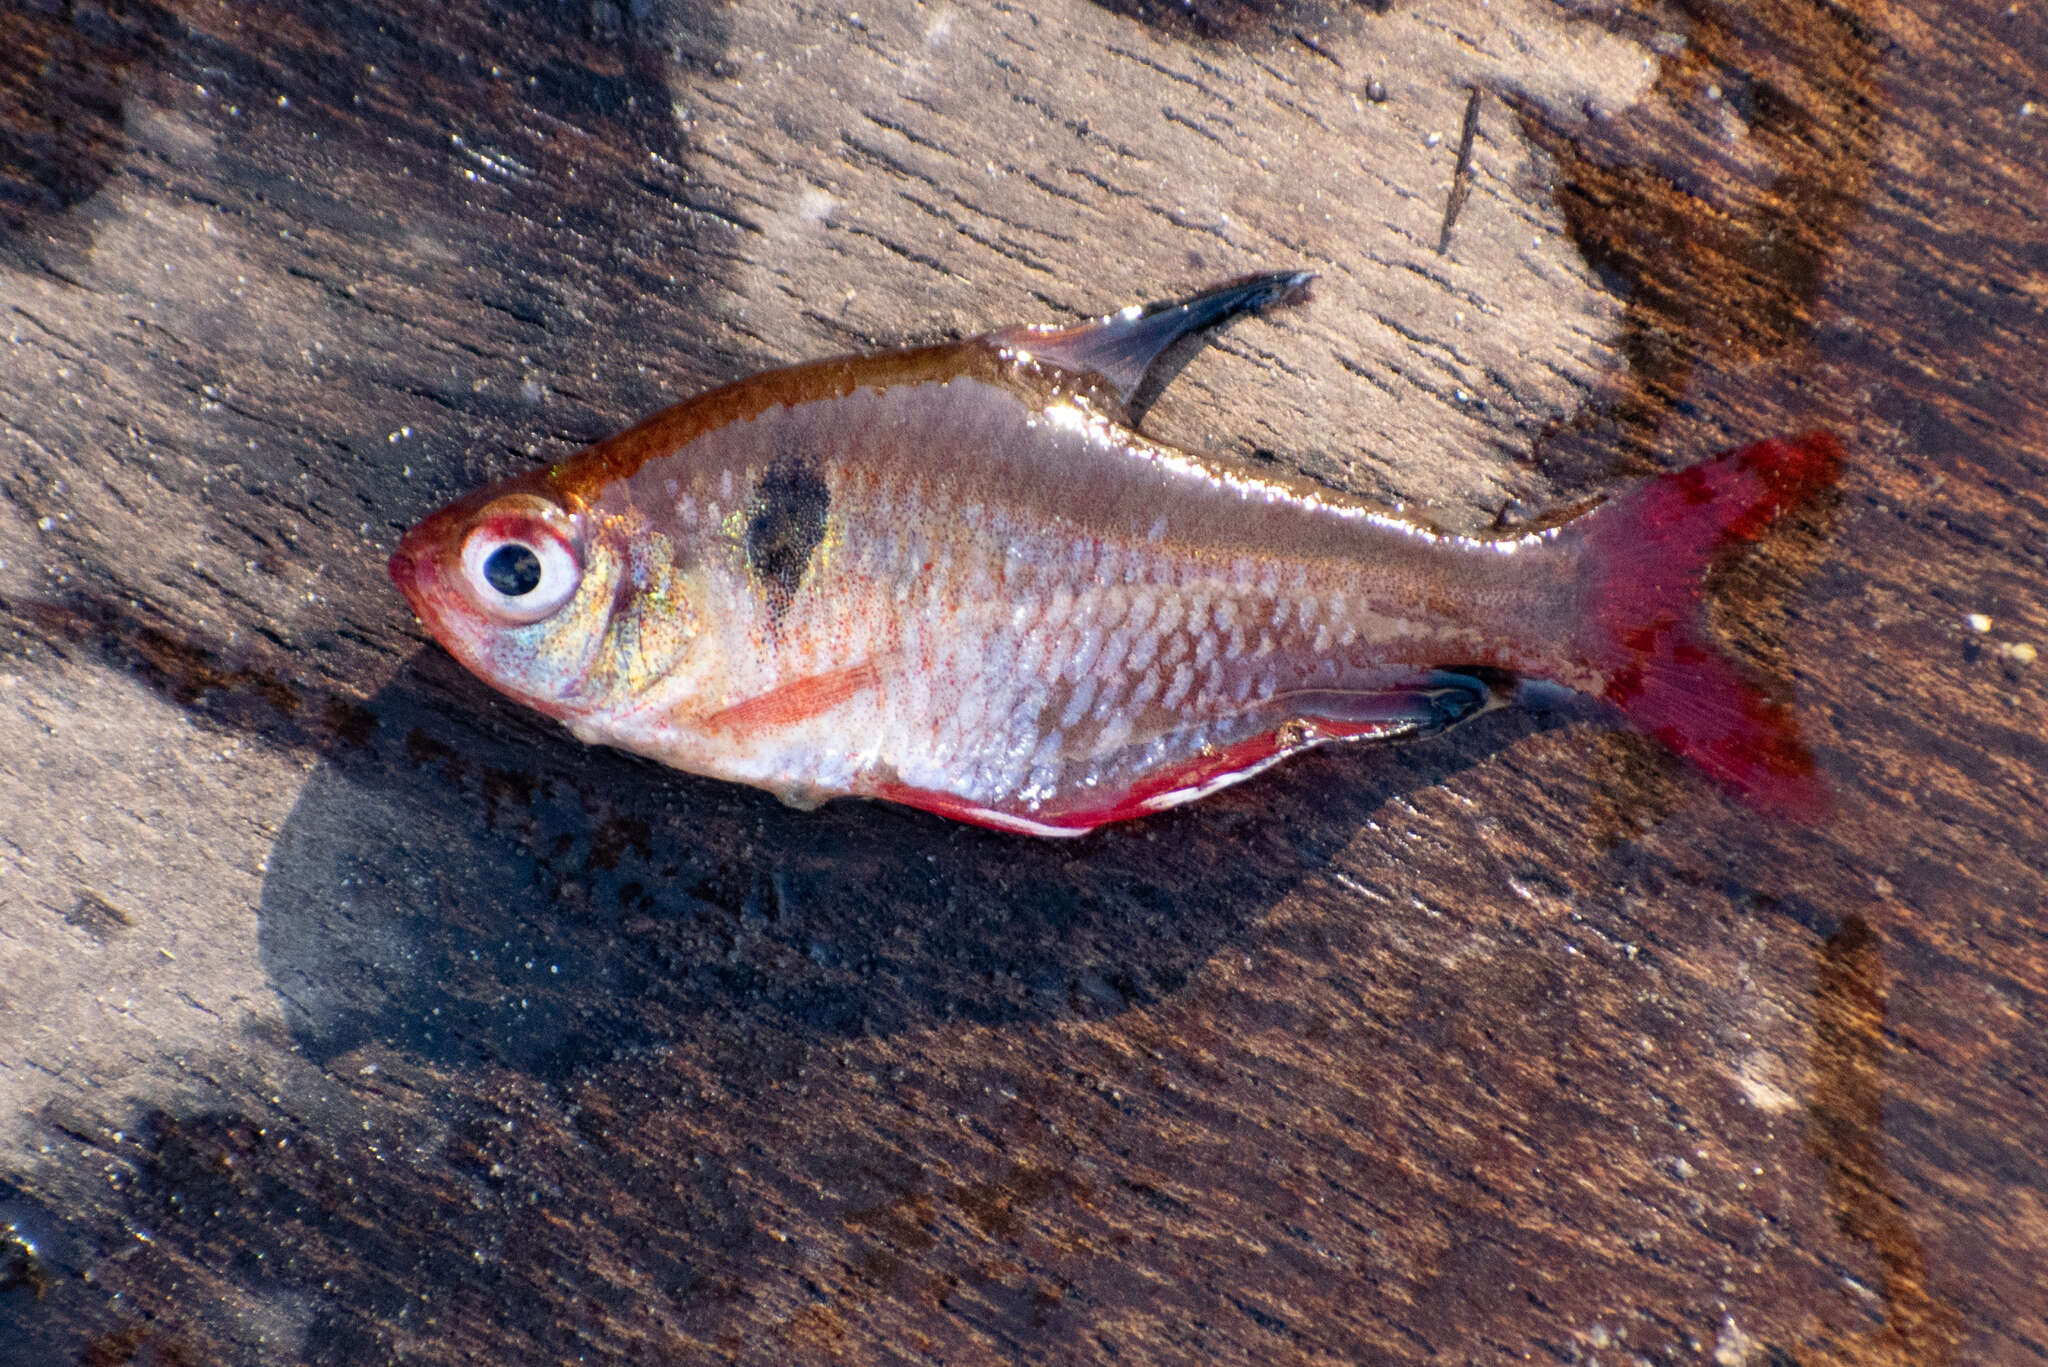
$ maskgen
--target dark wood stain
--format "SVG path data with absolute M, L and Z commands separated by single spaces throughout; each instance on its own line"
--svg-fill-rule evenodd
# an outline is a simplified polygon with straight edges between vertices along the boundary
M 122 124 L 127 86 L 163 49 L 179 23 L 171 9 L 150 3 L 118 3 L 104 7 L 28 3 L 0 10 L 0 226 L 10 233 L 50 231 L 105 183 L 126 147 Z
M 1810 1147 L 1823 1162 L 1828 1200 L 1838 1229 L 1874 1256 L 1879 1275 L 1880 1324 L 1846 1344 L 1839 1360 L 1910 1367 L 1936 1367 L 1954 1361 L 1964 1335 L 1961 1317 L 1934 1286 L 1923 1244 L 1902 1212 L 1898 1186 L 1885 1157 L 1884 1121 L 1887 988 L 1882 945 L 1864 916 L 1851 914 L 1825 942 L 1814 977 L 1815 1033 L 1808 1105 Z
M 1825 266 L 1867 203 L 1883 120 L 1878 74 L 1891 41 L 1856 7 L 1818 8 L 1793 0 L 1762 0 L 1754 5 L 1702 3 L 1689 4 L 1684 52 L 1661 65 L 1654 98 L 1615 120 L 1569 129 L 1525 101 L 1516 101 L 1524 133 L 1560 164 L 1559 204 L 1588 263 L 1625 285 L 1623 349 L 1630 362 L 1626 394 L 1609 416 L 1623 428 L 1622 441 L 1638 442 L 1673 405 L 1680 403 L 1703 362 L 1768 362 L 1806 343 Z M 1762 188 L 1697 172 L 1725 111 L 1740 119 L 1742 136 L 1769 150 L 1776 175 Z M 1550 459 L 1567 459 L 1571 444 L 1556 439 L 1541 448 Z

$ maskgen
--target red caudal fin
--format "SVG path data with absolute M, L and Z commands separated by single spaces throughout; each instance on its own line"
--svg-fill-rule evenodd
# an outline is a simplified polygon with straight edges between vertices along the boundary
M 1704 627 L 1700 580 L 1721 549 L 1757 538 L 1771 522 L 1834 483 L 1842 460 L 1838 441 L 1818 430 L 1792 439 L 1762 441 L 1651 481 L 1588 515 L 1572 528 L 1583 538 L 1581 579 L 1585 616 L 1577 641 L 1580 662 L 1604 682 L 1604 696 L 1642 728 L 1760 811 L 1812 822 L 1824 814 L 1828 801 L 1809 752 L 1800 744 L 1789 709 L 1770 703 L 1711 640 Z

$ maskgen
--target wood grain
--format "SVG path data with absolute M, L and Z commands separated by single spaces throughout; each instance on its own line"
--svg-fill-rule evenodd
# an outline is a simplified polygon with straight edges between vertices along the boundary
M 1687 0 L 1683 5 L 911 4 L 864 6 L 22 0 L 0 24 L 0 1345 L 21 1362 L 977 1362 L 1954 1364 L 2047 1362 L 2048 888 L 2048 380 L 2048 17 L 2036 6 Z M 1248 269 L 1319 269 L 1314 303 L 1241 325 L 1188 365 L 1146 418 L 1152 430 L 1472 523 L 1519 519 L 1752 438 L 1826 424 L 1851 452 L 1839 497 L 1721 579 L 1717 624 L 1800 714 L 1837 801 L 1818 829 L 1766 825 L 1591 712 L 1498 713 L 1427 746 L 1313 755 L 1195 808 L 1055 847 L 858 802 L 808 812 L 585 747 L 496 700 L 420 637 L 382 575 L 396 533 L 440 501 L 760 365 L 1118 307 Z M 1481 91 L 1467 198 L 1437 256 L 1470 89 Z

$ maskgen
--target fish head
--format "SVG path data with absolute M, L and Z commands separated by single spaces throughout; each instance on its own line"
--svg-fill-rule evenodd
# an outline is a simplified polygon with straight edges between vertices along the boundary
M 679 564 L 667 537 L 646 527 L 628 510 L 610 510 L 562 493 L 544 471 L 486 489 L 434 513 L 408 532 L 389 561 L 391 577 L 431 635 L 472 672 L 503 694 L 572 725 L 617 713 L 658 684 L 688 689 L 691 658 L 702 654 L 689 565 Z

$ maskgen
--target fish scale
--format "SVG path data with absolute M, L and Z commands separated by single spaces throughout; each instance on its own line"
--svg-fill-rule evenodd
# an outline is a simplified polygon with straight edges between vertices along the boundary
M 1005 829 L 1062 836 L 1195 799 L 1313 744 L 1429 734 L 1498 704 L 1512 676 L 1539 676 L 1607 698 L 1730 789 L 1763 808 L 1810 816 L 1821 792 L 1787 715 L 1739 676 L 1703 634 L 1699 581 L 1713 557 L 1834 481 L 1839 455 L 1827 434 L 1755 445 L 1642 486 L 1575 520 L 1537 533 L 1452 537 L 1304 481 L 1255 474 L 1148 439 L 1129 420 L 1127 401 L 1180 336 L 1303 292 L 1306 276 L 1251 277 L 1177 304 L 1130 310 L 1071 328 L 1011 328 L 947 346 L 820 362 L 756 376 L 666 411 L 551 468 L 481 491 L 420 523 L 393 555 L 392 575 L 436 638 L 499 690 L 562 719 L 579 738 L 633 750 L 688 770 L 760 785 L 804 806 L 838 794 L 878 796 Z M 514 568 L 480 580 L 477 565 Z

